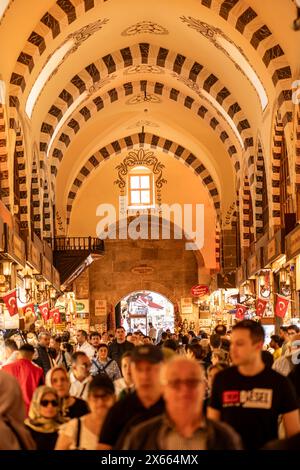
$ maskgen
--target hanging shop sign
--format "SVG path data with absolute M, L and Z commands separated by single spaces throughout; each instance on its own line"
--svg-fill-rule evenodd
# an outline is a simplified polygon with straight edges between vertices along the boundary
M 42 274 L 45 279 L 49 282 L 52 283 L 52 265 L 50 261 L 44 255 L 42 258 Z
M 237 268 L 236 275 L 236 284 L 238 287 L 247 280 L 247 264 L 246 262 Z
M 20 267 L 25 267 L 25 246 L 24 241 L 20 238 L 18 234 L 16 233 L 5 224 L 5 251 L 13 261 L 15 261 Z
M 209 286 L 205 285 L 196 285 L 191 288 L 191 294 L 195 297 L 202 297 L 209 294 Z
M 284 239 L 283 230 L 279 230 L 275 233 L 274 237 L 269 240 L 264 249 L 264 266 L 265 266 L 271 263 L 285 252 L 284 247 Z
M 190 298 L 181 298 L 181 314 L 189 314 L 193 313 L 193 307 L 192 298 L 188 297 Z
M 248 276 L 250 277 L 254 275 L 258 270 L 261 267 L 258 265 L 257 254 L 256 252 L 248 258 Z
M 294 258 L 299 254 L 300 254 L 300 225 L 298 225 L 293 231 L 288 234 L 285 240 L 286 242 L 286 253 L 287 261 Z
M 45 240 L 43 242 L 44 253 L 45 257 L 49 260 L 52 265 L 53 263 L 53 253 L 51 248 Z
M 89 300 L 87 299 L 79 299 L 81 300 L 76 300 L 76 311 L 78 314 L 82 314 L 89 313 Z
M 32 267 L 33 271 L 34 274 L 38 274 L 41 273 L 41 252 L 36 244 L 29 238 L 27 240 L 27 264 L 28 264 Z
M 60 275 L 57 269 L 52 265 L 52 283 L 54 287 L 58 290 L 60 290 Z
M 107 301 L 105 300 L 95 300 L 95 316 L 103 316 L 107 314 Z

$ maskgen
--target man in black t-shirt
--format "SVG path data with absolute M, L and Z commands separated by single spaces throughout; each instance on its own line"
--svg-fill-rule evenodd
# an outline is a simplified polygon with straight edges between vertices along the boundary
M 124 327 L 121 326 L 116 329 L 116 339 L 110 343 L 108 350 L 108 355 L 111 359 L 115 360 L 118 364 L 119 368 L 121 368 L 121 359 L 124 353 L 133 349 L 134 348 L 134 344 L 126 340 L 126 333 Z
M 131 357 L 131 373 L 135 388 L 135 391 L 116 403 L 109 411 L 102 427 L 99 439 L 99 449 L 109 448 L 122 449 L 123 439 L 132 426 L 163 413 L 165 407 L 164 402 L 161 396 L 162 392 L 160 381 L 160 373 L 163 356 L 162 351 L 156 346 L 148 344 L 142 346 L 138 346 L 133 349 Z
M 290 437 L 300 431 L 299 416 L 294 389 L 288 380 L 273 370 L 265 367 L 261 357 L 261 352 L 264 341 L 264 330 L 260 324 L 251 320 L 243 320 L 233 327 L 230 351 L 232 361 L 234 366 L 217 374 L 214 381 L 210 404 L 207 415 L 210 419 L 224 421 L 233 427 L 241 436 L 246 449 L 259 449 L 269 441 L 278 438 L 278 417 L 282 414 L 283 424 L 285 429 L 286 437 Z

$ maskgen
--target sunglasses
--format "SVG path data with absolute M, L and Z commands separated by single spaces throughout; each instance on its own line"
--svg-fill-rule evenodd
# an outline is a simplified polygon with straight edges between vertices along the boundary
M 58 401 L 56 400 L 41 400 L 40 404 L 42 405 L 40 406 L 47 407 L 50 403 L 53 407 L 57 407 L 58 405 Z
M 189 388 L 195 388 L 203 381 L 200 379 L 198 379 L 194 378 L 196 379 L 176 380 L 176 379 L 168 381 L 167 384 L 170 387 L 174 389 L 178 389 L 180 386 L 181 385 L 185 385 Z

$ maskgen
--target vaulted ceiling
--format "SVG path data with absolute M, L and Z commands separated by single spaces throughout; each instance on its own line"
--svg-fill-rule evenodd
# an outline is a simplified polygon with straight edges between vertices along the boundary
M 236 181 L 243 175 L 249 159 L 256 152 L 258 135 L 266 156 L 271 152 L 271 132 L 274 110 L 280 108 L 283 119 L 289 120 L 291 83 L 299 71 L 299 54 L 295 46 L 297 37 L 291 26 L 296 13 L 293 0 L 176 0 L 128 1 L 120 0 L 13 0 L 1 20 L 0 30 L 1 56 L 0 79 L 7 84 L 5 94 L 10 126 L 21 120 L 29 147 L 36 150 L 55 193 L 55 204 L 60 215 L 68 222 L 73 192 L 76 187 L 76 198 L 80 198 L 82 184 L 89 185 L 89 173 L 95 169 L 101 182 L 101 162 L 125 154 L 128 149 L 143 144 L 159 153 L 161 161 L 167 153 L 183 162 L 181 177 L 185 178 L 186 171 L 193 170 L 196 176 L 189 190 L 200 195 L 204 187 L 214 209 L 224 217 L 236 197 Z M 105 177 L 113 181 L 115 164 L 111 164 L 111 177 L 106 169 Z M 175 159 L 168 156 L 165 163 L 171 166 Z

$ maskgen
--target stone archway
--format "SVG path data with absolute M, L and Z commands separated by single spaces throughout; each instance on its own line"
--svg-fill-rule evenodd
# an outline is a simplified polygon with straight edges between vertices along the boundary
M 125 296 L 121 297 L 115 307 L 115 321 L 116 327 L 123 326 L 127 332 L 141 331 L 145 335 L 149 335 L 149 322 L 151 322 L 157 331 L 165 331 L 169 328 L 173 332 L 176 324 L 175 311 L 176 313 L 176 305 L 167 297 L 159 292 L 156 292 L 150 289 L 145 290 L 141 289 L 133 292 L 128 292 Z

